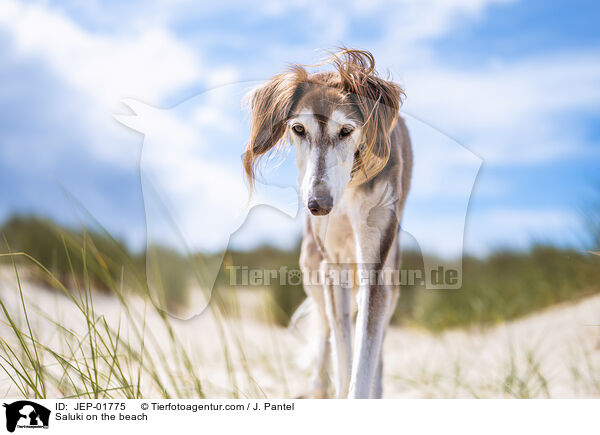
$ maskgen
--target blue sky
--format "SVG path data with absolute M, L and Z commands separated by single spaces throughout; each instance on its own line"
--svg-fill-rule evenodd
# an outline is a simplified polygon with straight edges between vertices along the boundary
M 389 73 L 404 86 L 408 97 L 403 109 L 411 128 L 416 156 L 416 173 L 405 216 L 405 227 L 424 249 L 444 255 L 456 255 L 456 232 L 464 223 L 463 209 L 470 196 L 464 239 L 465 250 L 481 255 L 499 246 L 526 247 L 534 239 L 565 245 L 579 243 L 581 211 L 598 196 L 600 157 L 600 6 L 593 2 L 504 1 L 486 0 L 339 2 L 221 2 L 215 7 L 189 2 L 37 2 L 5 0 L 0 7 L 0 220 L 16 212 L 46 214 L 61 222 L 76 225 L 78 220 L 73 201 L 65 197 L 65 189 L 111 231 L 137 248 L 144 245 L 146 216 L 139 174 L 143 137 L 115 121 L 112 114 L 128 112 L 120 101 L 129 97 L 179 114 L 186 101 L 209 101 L 213 88 L 224 85 L 241 90 L 241 83 L 269 78 L 291 62 L 314 63 L 322 55 L 314 50 L 343 44 L 373 51 L 380 71 Z M 299 238 L 300 221 L 263 207 L 254 211 L 232 240 L 237 247 L 248 248 L 267 242 L 289 247 Z M 479 161 L 481 167 L 471 196 L 469 182 Z M 239 107 L 237 100 L 222 104 L 227 111 Z M 247 125 L 239 124 L 240 139 Z

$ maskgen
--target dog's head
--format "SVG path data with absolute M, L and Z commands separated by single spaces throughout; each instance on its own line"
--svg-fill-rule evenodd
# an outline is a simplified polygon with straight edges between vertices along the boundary
M 296 148 L 296 159 L 299 170 L 299 182 L 302 199 L 313 215 L 325 215 L 330 212 L 348 185 L 369 180 L 380 172 L 387 162 L 390 151 L 389 134 L 396 121 L 403 92 L 399 86 L 378 76 L 375 70 L 373 56 L 365 51 L 345 49 L 331 56 L 327 63 L 333 66 L 335 70 L 310 74 L 301 66 L 294 66 L 288 71 L 274 77 L 253 91 L 250 96 L 251 118 L 251 134 L 244 156 L 244 168 L 251 186 L 253 181 L 256 165 L 261 156 L 286 144 L 293 144 Z

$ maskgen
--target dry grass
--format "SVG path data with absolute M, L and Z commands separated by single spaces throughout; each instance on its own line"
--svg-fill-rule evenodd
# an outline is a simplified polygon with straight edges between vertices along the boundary
M 0 363 L 4 372 L 0 378 L 0 397 L 295 397 L 306 392 L 311 364 L 302 364 L 302 349 L 306 349 L 304 336 L 273 323 L 267 291 L 242 291 L 230 294 L 228 302 L 216 298 L 201 315 L 190 321 L 171 320 L 142 296 L 126 295 L 121 291 L 114 296 L 92 292 L 84 286 L 73 292 L 63 289 L 57 292 L 21 276 L 19 269 L 4 267 L 0 279 L 0 301 L 3 312 L 0 325 Z M 388 334 L 385 347 L 385 397 L 595 397 L 600 395 L 600 297 L 596 296 L 568 305 L 557 306 L 544 312 L 488 329 L 452 330 L 434 335 L 421 329 L 392 327 Z M 310 329 L 301 325 L 301 332 Z

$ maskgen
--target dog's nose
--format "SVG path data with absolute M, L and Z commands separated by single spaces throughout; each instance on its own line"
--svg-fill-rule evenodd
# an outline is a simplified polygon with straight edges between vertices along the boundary
M 318 216 L 323 216 L 328 214 L 332 209 L 333 205 L 333 201 L 330 195 L 326 197 L 318 198 L 313 198 L 309 199 L 308 204 L 308 208 L 313 215 Z

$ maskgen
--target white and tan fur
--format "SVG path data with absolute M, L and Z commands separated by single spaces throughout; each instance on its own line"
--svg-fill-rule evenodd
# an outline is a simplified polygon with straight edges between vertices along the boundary
M 403 93 L 398 86 L 377 76 L 372 55 L 368 52 L 344 49 L 331 58 L 334 71 L 309 74 L 304 68 L 297 66 L 275 77 L 254 91 L 251 97 L 252 130 L 244 158 L 244 166 L 251 184 L 254 177 L 254 168 L 260 157 L 286 143 L 291 143 L 295 147 L 300 195 L 308 210 L 300 261 L 306 279 L 317 269 L 325 277 L 334 278 L 323 282 L 305 282 L 306 295 L 314 301 L 320 315 L 319 349 L 311 391 L 312 397 L 326 397 L 328 390 L 327 366 L 330 354 L 333 362 L 336 398 L 380 398 L 382 394 L 382 350 L 384 335 L 399 294 L 399 286 L 377 280 L 373 278 L 390 269 L 399 270 L 400 254 L 398 235 L 403 208 L 409 188 L 412 166 L 412 151 L 405 122 L 397 115 Z M 349 285 L 337 279 L 345 269 L 356 272 L 359 285 Z M 356 296 L 356 327 L 352 335 L 353 296 Z

